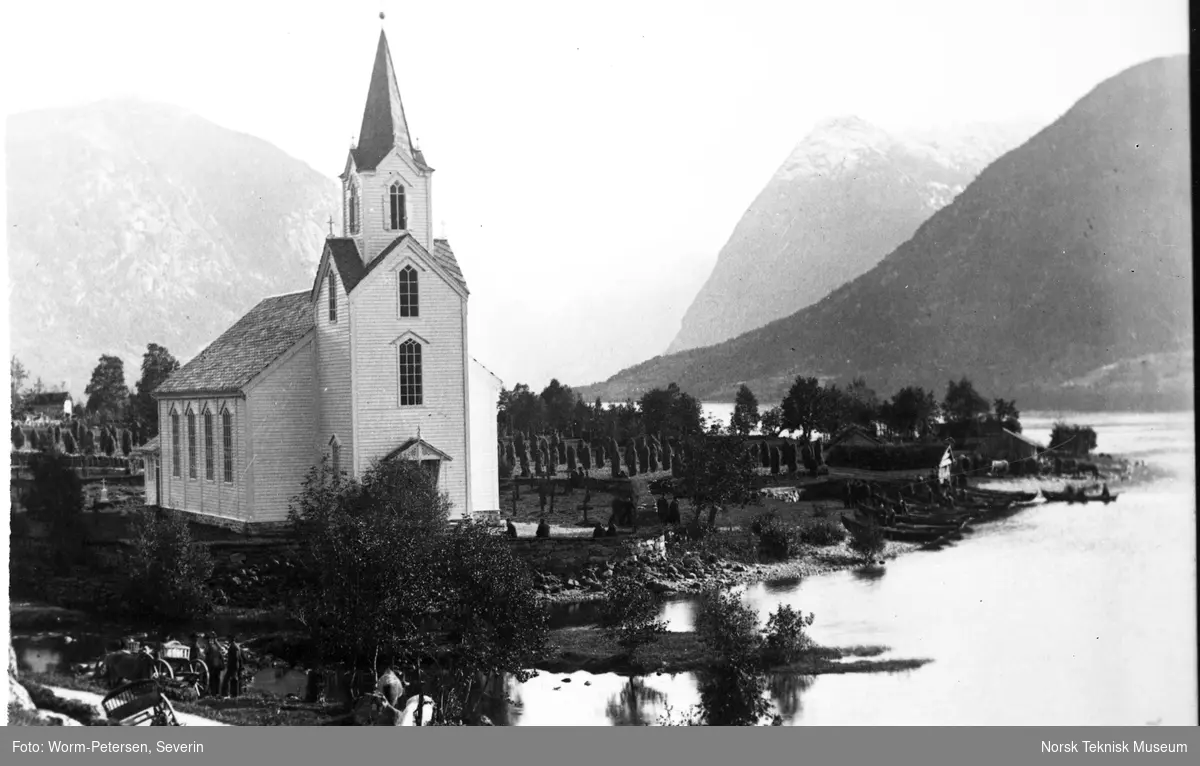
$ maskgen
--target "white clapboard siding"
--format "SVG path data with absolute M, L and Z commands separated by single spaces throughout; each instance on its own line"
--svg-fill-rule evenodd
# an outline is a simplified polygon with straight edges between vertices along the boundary
M 145 470 L 144 477 L 145 503 L 149 506 L 153 506 L 158 505 L 158 501 L 156 481 L 156 467 L 158 460 L 152 455 L 144 455 L 144 462 Z
M 471 512 L 500 510 L 498 465 L 495 446 L 498 438 L 497 417 L 497 406 L 503 383 L 476 361 L 470 363 L 469 390 L 470 404 Z
M 340 464 L 345 472 L 353 465 L 350 336 L 351 308 L 343 283 L 331 258 L 330 271 L 335 274 L 334 285 L 337 295 L 337 322 L 330 323 L 328 308 L 329 277 L 323 278 L 315 307 L 316 351 L 312 356 L 318 392 L 317 421 L 313 447 L 318 456 L 327 451 L 331 438 L 336 435 L 341 443 Z
M 162 497 L 159 503 L 164 507 L 230 519 L 249 520 L 245 476 L 248 459 L 245 428 L 245 401 L 236 396 L 199 399 L 193 398 L 163 399 L 159 401 L 160 444 Z M 231 484 L 224 481 L 224 446 L 221 413 L 226 408 L 233 414 L 234 480 Z M 205 463 L 204 413 L 206 406 L 213 414 L 214 479 L 206 479 Z M 186 414 L 190 407 L 196 414 L 196 479 L 189 477 L 189 449 Z M 180 446 L 180 476 L 174 476 L 174 456 L 171 411 L 179 412 Z
M 468 509 L 467 487 L 466 412 L 467 386 L 464 349 L 465 301 L 433 268 L 430 261 L 405 245 L 390 254 L 356 289 L 352 296 L 354 318 L 352 337 L 357 434 L 356 469 L 361 472 L 371 461 L 382 457 L 419 433 L 426 442 L 454 458 L 442 464 L 439 488 L 450 496 L 456 517 Z M 398 370 L 398 342 L 410 332 L 422 338 L 423 406 L 402 408 L 399 404 Z M 409 264 L 418 270 L 420 318 L 399 318 L 397 269 Z
M 247 387 L 247 403 L 250 425 L 250 437 L 255 455 L 249 474 L 253 506 L 252 522 L 277 522 L 286 520 L 290 500 L 300 492 L 303 480 L 316 459 L 314 448 L 313 415 L 316 405 L 312 375 L 313 363 L 313 342 L 305 338 L 274 363 Z
M 381 162 L 375 172 L 359 174 L 363 212 L 361 231 L 358 243 L 364 263 L 369 263 L 399 236 L 406 232 L 389 229 L 389 188 L 394 181 L 401 180 L 406 187 L 407 231 L 428 250 L 433 247 L 431 222 L 430 175 L 420 172 L 394 152 Z

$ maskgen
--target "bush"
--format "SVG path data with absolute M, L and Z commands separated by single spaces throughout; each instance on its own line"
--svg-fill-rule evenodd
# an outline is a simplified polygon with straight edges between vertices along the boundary
M 824 547 L 838 544 L 844 540 L 847 534 L 845 529 L 841 524 L 822 519 L 811 524 L 800 532 L 799 537 L 802 543 Z
M 213 606 L 212 594 L 208 585 L 213 569 L 213 564 L 207 545 L 193 542 L 186 521 L 173 514 L 160 514 L 143 507 L 135 517 L 133 549 L 124 564 L 125 581 L 122 588 L 127 607 L 133 615 L 156 617 L 161 623 L 168 624 L 201 619 L 210 614 Z
M 36 682 L 22 680 L 21 683 L 29 693 L 31 699 L 36 707 L 40 710 L 46 710 L 64 715 L 86 725 L 107 725 L 107 720 L 96 705 L 86 703 L 76 700 L 60 697 L 51 689 Z
M 762 653 L 763 662 L 769 666 L 789 664 L 797 659 L 803 651 L 811 647 L 812 642 L 805 630 L 814 622 L 814 615 L 810 614 L 806 616 L 787 605 L 781 605 L 769 618 L 763 634 Z
M 877 557 L 885 550 L 886 541 L 877 523 L 872 519 L 867 519 L 850 533 L 850 540 L 849 545 L 850 549 L 868 559 L 872 560 Z
M 657 641 L 666 631 L 666 623 L 658 619 L 660 611 L 660 601 L 647 586 L 647 579 L 641 570 L 622 567 L 608 584 L 601 610 L 600 624 L 604 634 L 628 652 L 633 657 L 639 648 Z

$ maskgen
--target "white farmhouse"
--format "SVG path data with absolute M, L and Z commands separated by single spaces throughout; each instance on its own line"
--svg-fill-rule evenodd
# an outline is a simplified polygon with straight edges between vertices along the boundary
M 156 390 L 161 436 L 145 446 L 147 503 L 183 512 L 198 520 L 227 526 L 258 525 L 282 522 L 310 467 L 324 455 L 344 476 L 359 477 L 375 460 L 390 458 L 420 461 L 450 498 L 454 517 L 499 510 L 496 456 L 496 408 L 501 382 L 468 354 L 468 287 L 448 241 L 432 238 L 431 168 L 411 141 L 385 34 L 381 32 L 358 143 L 350 150 L 343 174 L 343 237 L 328 237 L 311 289 L 265 299 Z

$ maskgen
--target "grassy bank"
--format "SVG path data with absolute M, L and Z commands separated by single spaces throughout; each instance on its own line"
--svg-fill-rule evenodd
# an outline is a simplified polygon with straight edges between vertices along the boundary
M 344 704 L 324 703 L 308 703 L 255 691 L 250 691 L 236 698 L 203 698 L 193 701 L 171 700 L 177 712 L 186 713 L 232 725 L 247 726 L 296 726 L 335 725 L 343 721 L 348 710 Z M 87 677 L 55 672 L 43 673 L 22 673 L 20 682 L 78 690 L 104 696 L 110 690 Z M 55 710 L 70 715 L 69 710 Z
M 633 659 L 595 627 L 562 629 L 552 632 L 549 650 L 544 658 L 535 663 L 536 669 L 554 673 L 587 672 L 595 674 L 614 673 L 625 675 L 642 675 L 653 672 L 675 673 L 701 671 L 713 666 L 717 659 L 693 632 L 673 632 L 665 634 L 655 644 L 642 648 Z M 884 654 L 889 649 L 878 646 L 860 646 L 836 648 L 814 646 L 794 663 L 770 668 L 770 672 L 809 675 L 874 672 L 889 672 L 915 669 L 929 663 L 930 659 L 870 659 Z

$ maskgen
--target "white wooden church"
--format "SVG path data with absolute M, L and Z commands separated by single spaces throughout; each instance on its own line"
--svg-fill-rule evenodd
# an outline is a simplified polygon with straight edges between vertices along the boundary
M 381 31 L 357 146 L 350 150 L 343 174 L 343 236 L 327 238 L 311 289 L 265 299 L 156 390 L 160 435 L 145 446 L 147 504 L 181 511 L 198 521 L 234 527 L 282 522 L 309 469 L 324 455 L 340 474 L 357 478 L 377 459 L 396 458 L 420 461 L 453 503 L 453 517 L 499 510 L 496 446 L 496 405 L 502 383 L 468 354 L 468 288 L 448 241 L 433 238 L 430 167 L 411 141 L 386 37 Z

